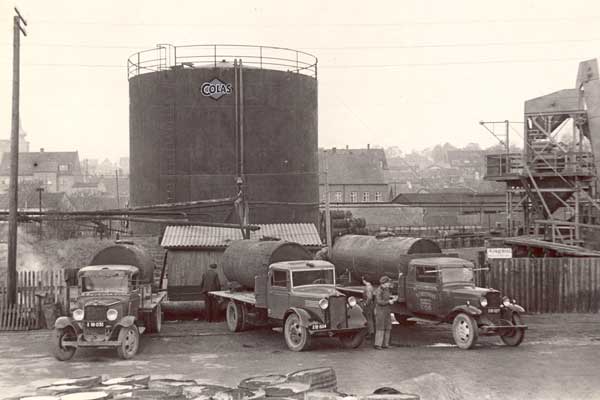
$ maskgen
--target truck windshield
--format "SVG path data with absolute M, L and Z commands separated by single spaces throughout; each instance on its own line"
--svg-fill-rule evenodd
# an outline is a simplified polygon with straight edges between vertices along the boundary
M 446 268 L 441 269 L 442 282 L 446 284 L 446 283 L 469 282 L 473 282 L 473 272 L 472 268 L 465 266 L 461 267 L 457 266 L 458 267 Z
M 128 276 L 124 273 L 115 273 L 113 274 L 108 274 L 88 275 L 82 277 L 82 292 L 98 291 L 121 292 L 128 292 Z
M 307 285 L 323 284 L 327 284 L 334 285 L 334 274 L 332 269 L 328 269 L 326 270 L 314 270 L 294 271 L 292 274 L 293 286 L 295 287 Z

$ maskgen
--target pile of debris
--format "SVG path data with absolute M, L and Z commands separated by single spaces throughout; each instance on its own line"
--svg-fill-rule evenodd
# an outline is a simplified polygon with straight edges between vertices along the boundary
M 148 375 L 131 375 L 119 378 L 105 379 L 99 376 L 91 376 L 60 380 L 48 385 L 37 388 L 34 394 L 16 397 L 10 400 L 117 400 L 121 399 L 134 400 L 306 400 L 423 400 L 432 399 L 459 400 L 463 398 L 458 390 L 442 376 L 435 374 L 430 374 L 400 382 L 397 388 L 386 387 L 377 389 L 372 395 L 350 395 L 338 391 L 336 374 L 332 368 L 324 367 L 297 371 L 286 375 L 270 375 L 253 377 L 242 380 L 237 388 L 201 383 L 195 380 L 168 379 L 162 377 L 152 378 Z M 402 392 L 407 388 L 414 392 L 422 392 L 423 396 Z

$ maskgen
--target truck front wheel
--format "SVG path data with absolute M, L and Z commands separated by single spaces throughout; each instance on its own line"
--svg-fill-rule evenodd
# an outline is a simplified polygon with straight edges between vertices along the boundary
M 466 313 L 460 313 L 454 318 L 453 325 L 453 334 L 454 340 L 458 347 L 462 349 L 470 349 L 474 347 L 478 338 L 478 328 L 476 320 Z
M 501 336 L 501 340 L 508 346 L 517 346 L 523 341 L 525 334 L 525 330 L 522 328 L 516 328 L 512 329 L 510 333 Z M 516 313 L 513 313 L 512 318 L 512 325 L 520 325 L 522 324 L 520 316 Z
M 363 329 L 363 330 L 357 332 L 346 334 L 342 334 L 338 336 L 339 339 L 343 347 L 349 349 L 355 349 L 359 347 L 363 342 L 366 335 L 367 331 Z
M 56 359 L 60 361 L 66 361 L 71 359 L 74 355 L 76 351 L 76 347 L 67 346 L 63 346 L 63 340 L 68 341 L 77 341 L 77 336 L 73 328 L 69 327 L 66 327 L 62 329 L 57 329 L 55 332 L 55 339 L 53 353 Z
M 285 321 L 284 328 L 284 335 L 286 343 L 289 349 L 293 351 L 301 351 L 306 350 L 310 347 L 311 337 L 306 327 L 302 326 L 299 316 L 295 313 L 291 313 Z
M 226 318 L 228 329 L 232 332 L 239 332 L 245 330 L 246 326 L 245 319 L 245 313 L 244 306 L 240 303 L 234 300 L 230 300 L 227 306 L 226 313 Z
M 118 340 L 120 344 L 117 348 L 117 352 L 120 358 L 125 359 L 130 359 L 136 355 L 139 348 L 139 342 L 140 338 L 138 328 L 134 325 L 128 327 L 121 327 L 118 336 Z

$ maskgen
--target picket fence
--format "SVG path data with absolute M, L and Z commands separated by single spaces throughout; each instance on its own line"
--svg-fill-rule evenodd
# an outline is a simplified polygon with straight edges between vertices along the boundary
M 48 271 L 19 271 L 17 285 L 17 300 L 16 304 L 9 305 L 7 301 L 7 293 L 6 282 L 0 283 L 0 331 L 6 331 L 39 329 L 46 326 L 46 322 L 50 316 L 45 314 L 56 308 L 59 313 L 66 303 L 66 291 L 64 270 L 50 270 Z
M 516 259 L 491 260 L 488 271 L 477 271 L 476 276 L 476 282 L 478 286 L 491 287 L 499 290 L 506 295 L 513 298 L 529 312 L 540 313 L 547 313 L 598 312 L 600 308 L 600 258 L 514 258 Z

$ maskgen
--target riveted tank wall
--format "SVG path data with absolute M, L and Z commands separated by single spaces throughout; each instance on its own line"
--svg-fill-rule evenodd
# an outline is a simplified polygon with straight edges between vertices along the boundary
M 237 282 L 243 286 L 248 288 L 253 289 L 255 276 L 263 275 L 267 274 L 269 265 L 273 263 L 283 261 L 306 260 L 310 260 L 314 257 L 308 250 L 298 243 L 282 241 L 240 240 L 231 243 L 225 251 L 221 262 L 225 276 L 228 280 Z
M 129 265 L 137 267 L 140 271 L 139 276 L 140 281 L 144 283 L 152 283 L 155 266 L 155 264 L 149 253 L 139 246 L 126 244 L 116 244 L 103 249 L 94 255 L 89 265 Z
M 231 66 L 198 68 L 178 68 L 138 75 L 130 79 L 130 187 L 131 205 L 136 206 L 231 197 L 237 194 L 236 177 L 235 91 L 234 70 Z M 313 77 L 290 72 L 253 68 L 243 68 L 244 116 L 244 172 L 251 223 L 308 222 L 317 223 L 318 216 L 317 105 L 317 80 Z M 226 84 L 232 84 L 232 92 L 216 100 L 201 94 L 201 85 L 216 78 Z M 236 214 L 226 207 L 220 210 L 220 215 L 211 215 L 209 219 L 214 222 L 235 222 Z M 277 205 L 264 202 L 282 202 L 305 203 L 301 205 Z
M 407 265 L 411 259 L 428 255 L 439 256 L 442 252 L 438 244 L 428 239 L 408 237 L 381 237 L 354 235 L 345 235 L 336 239 L 331 254 L 330 260 L 335 266 L 339 274 L 350 271 L 354 278 L 364 277 L 372 282 L 376 282 L 383 276 L 397 277 L 399 272 L 406 272 Z

